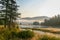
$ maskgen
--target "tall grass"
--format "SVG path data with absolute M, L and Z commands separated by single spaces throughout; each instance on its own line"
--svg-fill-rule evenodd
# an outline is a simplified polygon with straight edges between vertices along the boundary
M 37 40 L 60 40 L 60 38 L 54 37 L 52 37 L 45 35 L 41 37 Z

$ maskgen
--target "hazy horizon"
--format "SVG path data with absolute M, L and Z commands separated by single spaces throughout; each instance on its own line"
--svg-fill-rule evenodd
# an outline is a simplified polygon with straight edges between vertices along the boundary
M 52 17 L 52 16 L 60 14 L 60 0 L 18 0 L 17 3 L 19 6 L 20 4 L 19 11 L 18 12 L 22 13 L 21 17 L 32 17 L 41 16 L 45 16 Z

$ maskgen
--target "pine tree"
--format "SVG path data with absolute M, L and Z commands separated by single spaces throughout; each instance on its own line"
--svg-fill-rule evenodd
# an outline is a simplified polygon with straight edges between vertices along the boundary
M 7 24 L 8 25 L 9 25 L 10 28 L 11 26 L 14 21 L 15 19 L 16 21 L 17 16 L 18 18 L 19 13 L 17 13 L 17 9 L 18 11 L 17 7 L 18 7 L 16 3 L 16 0 L 0 0 L 0 5 L 1 3 L 0 8 L 3 10 L 0 10 L 1 14 L 2 12 L 4 16 L 3 17 L 5 21 L 5 28 Z

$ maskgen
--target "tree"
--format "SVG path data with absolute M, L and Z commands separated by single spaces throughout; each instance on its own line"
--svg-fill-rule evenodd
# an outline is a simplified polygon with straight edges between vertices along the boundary
M 14 21 L 15 19 L 16 21 L 17 16 L 18 18 L 19 13 L 17 13 L 17 7 L 18 7 L 15 0 L 0 0 L 1 7 L 2 11 L 1 9 L 0 12 L 4 14 L 5 27 L 6 27 L 7 24 L 10 28 L 11 26 Z
M 33 22 L 33 25 L 39 25 L 39 22 Z
M 60 15 L 56 15 L 58 16 L 55 16 L 51 18 L 49 20 L 45 20 L 42 24 L 41 22 L 41 25 L 52 26 L 60 26 Z

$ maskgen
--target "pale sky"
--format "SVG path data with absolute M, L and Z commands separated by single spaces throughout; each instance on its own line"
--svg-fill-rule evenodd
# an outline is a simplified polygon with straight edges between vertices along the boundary
M 45 16 L 52 17 L 52 16 L 60 14 L 60 0 L 17 0 L 18 5 L 20 5 L 20 7 L 18 13 L 19 11 L 22 15 L 20 16 L 25 17 L 30 17 L 41 16 Z

